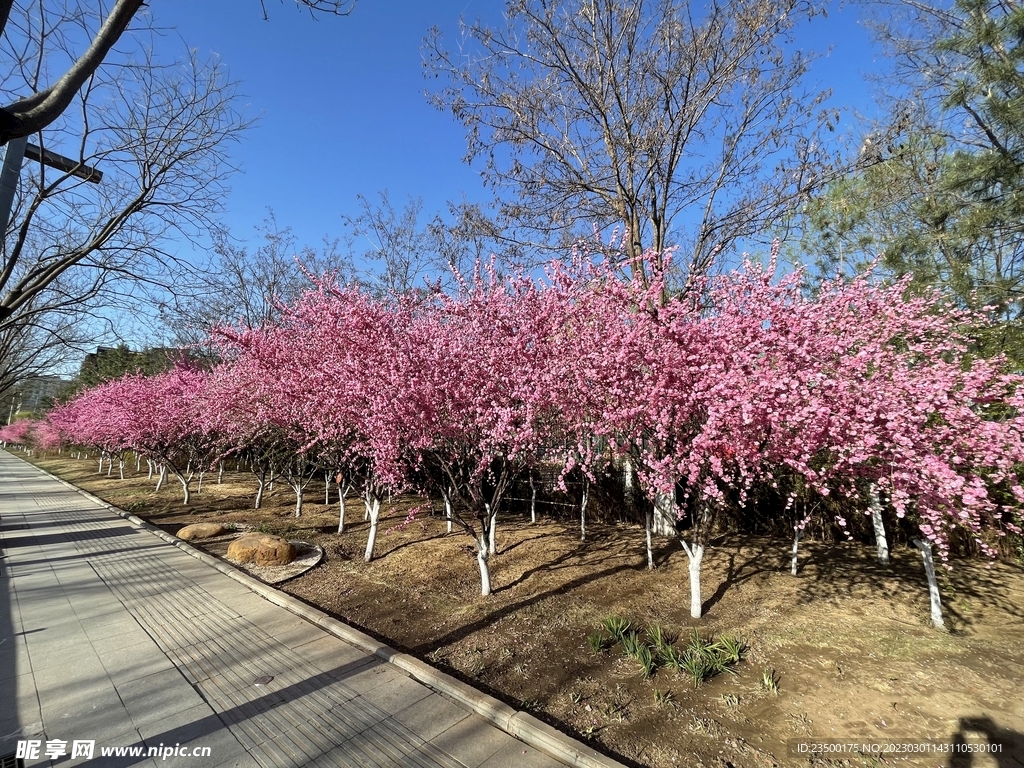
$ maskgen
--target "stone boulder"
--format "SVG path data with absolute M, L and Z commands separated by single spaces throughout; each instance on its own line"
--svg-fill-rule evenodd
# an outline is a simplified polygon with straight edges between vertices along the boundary
M 227 559 L 239 564 L 252 563 L 258 566 L 266 566 L 285 565 L 293 561 L 296 555 L 295 547 L 282 537 L 264 534 L 254 533 L 242 536 L 228 544 Z
M 189 541 L 209 538 L 223 534 L 226 530 L 222 525 L 215 523 L 195 523 L 182 528 L 177 532 L 177 537 L 182 540 Z

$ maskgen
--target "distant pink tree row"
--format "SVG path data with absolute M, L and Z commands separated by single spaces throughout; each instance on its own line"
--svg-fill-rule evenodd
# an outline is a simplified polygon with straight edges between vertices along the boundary
M 267 473 L 283 476 L 296 492 L 296 515 L 302 512 L 302 489 L 314 474 L 331 476 L 342 490 L 359 489 L 370 525 L 365 558 L 372 559 L 382 498 L 389 492 L 418 491 L 443 499 L 448 520 L 474 540 L 483 594 L 488 594 L 498 515 L 512 482 L 543 460 L 592 476 L 609 455 L 629 461 L 649 502 L 645 519 L 649 564 L 651 529 L 659 515 L 678 525 L 690 565 L 691 613 L 701 615 L 700 567 L 716 515 L 761 484 L 800 485 L 822 496 L 842 496 L 858 509 L 864 489 L 919 525 L 921 538 L 947 559 L 952 532 L 962 530 L 991 552 L 991 537 L 1017 531 L 1024 491 L 1015 469 L 1024 458 L 1021 377 L 1004 373 L 1001 361 L 974 358 L 963 329 L 987 320 L 946 306 L 938 296 L 911 297 L 904 282 L 879 286 L 868 276 L 823 285 L 812 295 L 800 271 L 778 277 L 774 257 L 767 267 L 750 262 L 731 274 L 702 281 L 673 296 L 654 268 L 663 258 L 643 265 L 653 281 L 632 281 L 589 260 L 550 268 L 543 279 L 500 276 L 484 265 L 455 292 L 382 299 L 324 277 L 270 326 L 254 330 L 221 329 L 216 338 L 223 362 L 210 373 L 181 369 L 149 378 L 134 376 L 97 387 L 56 410 L 50 421 L 67 440 L 113 453 L 130 448 L 168 467 L 179 477 L 188 501 L 190 472 L 235 454 L 255 471 L 261 491 Z M 797 539 L 806 520 L 793 518 Z M 339 529 L 345 525 L 343 492 Z

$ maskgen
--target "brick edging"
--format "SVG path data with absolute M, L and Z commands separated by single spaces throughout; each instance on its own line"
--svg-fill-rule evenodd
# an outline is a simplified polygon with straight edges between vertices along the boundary
M 399 651 L 282 591 L 268 585 L 154 526 L 138 517 L 119 508 L 26 460 L 31 466 L 93 502 L 210 566 L 269 601 L 303 618 L 356 647 L 398 667 L 420 683 L 459 702 L 512 736 L 556 759 L 578 768 L 626 768 L 622 764 L 567 735 L 526 712 L 519 711 L 413 656 Z

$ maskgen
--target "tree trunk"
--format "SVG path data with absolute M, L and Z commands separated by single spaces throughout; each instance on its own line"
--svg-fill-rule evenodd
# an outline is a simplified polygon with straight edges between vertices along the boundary
M 589 480 L 585 475 L 583 483 L 583 488 L 581 504 L 580 522 L 581 538 L 581 542 L 585 542 L 586 538 L 586 509 L 588 500 L 589 484 Z
M 379 515 L 381 503 L 382 499 L 368 490 L 364 499 L 366 507 L 366 514 L 370 522 L 370 525 L 367 544 L 364 556 L 365 562 L 370 562 L 373 557 L 373 553 L 377 531 Z
M 914 539 L 912 543 L 921 551 L 929 589 L 931 619 L 934 627 L 941 629 L 944 625 L 941 607 L 941 599 L 932 554 L 932 545 L 928 540 Z
M 530 477 L 531 499 L 530 509 L 531 519 L 531 523 L 536 523 L 536 499 L 537 493 L 532 470 L 531 471 Z
M 148 469 L 147 480 L 151 480 L 153 472 L 154 465 L 151 459 L 147 458 L 147 465 Z
M 125 463 L 122 457 L 119 461 L 119 476 L 120 480 L 124 480 L 124 465 Z
M 291 486 L 295 494 L 296 499 L 294 515 L 297 518 L 301 516 L 304 497 L 304 486 L 300 480 L 291 482 Z
M 201 493 L 202 485 L 203 478 L 206 470 L 200 470 L 198 477 L 198 483 L 196 491 L 197 493 Z
M 324 474 L 325 480 L 325 500 L 324 504 L 329 506 L 330 502 L 329 500 L 330 480 L 330 473 L 326 470 Z
M 223 460 L 220 460 L 218 468 L 218 473 L 217 484 L 222 484 L 222 480 L 224 472 L 225 465 Z
M 110 477 L 112 473 L 112 456 L 108 456 L 107 461 L 108 466 L 107 477 Z
M 676 533 L 676 508 L 674 498 L 668 494 L 656 493 L 654 499 L 653 519 L 652 528 L 654 535 L 674 537 Z
M 623 458 L 623 473 L 624 495 L 627 507 L 631 512 L 637 508 L 636 499 L 636 491 L 632 461 L 628 455 Z
M 877 554 L 878 562 L 883 565 L 889 565 L 889 549 L 887 543 L 882 514 L 882 505 L 879 497 L 877 485 L 871 482 L 868 489 L 869 508 L 871 515 L 877 550 Z
M 158 481 L 156 487 L 156 491 L 159 492 L 162 486 L 166 479 L 167 473 L 167 468 L 165 464 L 160 464 L 158 468 L 159 472 L 158 477 Z
M 447 533 L 451 534 L 453 530 L 453 515 L 451 501 L 449 496 L 447 493 L 443 493 L 443 497 L 445 509 L 447 528 Z
M 496 554 L 496 542 L 495 544 L 497 508 L 492 512 L 490 504 L 485 504 L 485 508 L 488 521 L 488 541 L 488 552 L 490 556 Z
M 141 457 L 137 452 L 136 455 L 136 474 L 138 474 L 141 470 Z
M 265 487 L 266 473 L 265 471 L 261 471 L 255 474 L 258 484 L 258 488 L 254 506 L 254 509 L 260 509 L 261 507 Z
M 179 480 L 183 488 L 183 505 L 188 505 L 190 502 L 191 490 L 190 488 L 191 476 L 183 476 L 179 475 Z
M 481 580 L 481 596 L 489 596 L 491 593 L 491 585 L 488 561 L 489 557 L 488 544 L 487 540 L 482 532 L 479 538 L 476 542 L 477 546 L 477 557 Z
M 102 470 L 103 462 L 104 458 L 102 453 L 101 452 L 99 459 L 99 461 L 98 474 L 102 474 Z
M 645 509 L 644 518 L 644 525 L 646 544 L 646 550 L 648 566 L 648 570 L 655 570 L 655 565 L 653 556 L 652 539 L 652 529 L 653 507 L 649 507 Z
M 802 532 L 801 528 L 798 526 L 794 526 L 794 536 L 792 548 L 791 565 L 791 573 L 793 576 L 797 576 L 798 560 L 798 547 Z
M 705 548 L 704 544 L 693 543 L 692 547 L 684 540 L 680 540 L 689 559 L 689 575 L 691 598 L 691 618 L 702 618 L 702 607 L 700 580 L 700 574 L 701 564 Z
M 339 524 L 337 532 L 340 534 L 344 532 L 345 516 L 346 511 L 345 494 L 339 483 Z

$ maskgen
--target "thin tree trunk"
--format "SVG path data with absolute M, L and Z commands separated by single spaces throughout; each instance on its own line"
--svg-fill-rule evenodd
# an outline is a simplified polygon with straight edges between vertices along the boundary
M 374 549 L 378 526 L 379 515 L 382 499 L 369 490 L 365 492 L 364 501 L 366 508 L 366 514 L 369 519 L 370 523 L 367 545 L 364 556 L 365 562 L 370 562 L 373 558 Z
M 147 480 L 151 480 L 153 472 L 154 463 L 151 459 L 147 458 L 147 465 L 148 469 Z
M 877 485 L 871 482 L 868 489 L 869 508 L 870 510 L 876 543 L 878 562 L 883 565 L 889 565 L 889 550 L 886 537 L 882 515 L 882 505 L 879 497 Z
M 636 489 L 634 481 L 634 475 L 632 461 L 628 455 L 623 458 L 623 472 L 624 494 L 627 509 L 631 512 L 637 508 L 636 501 Z
M 648 570 L 655 570 L 655 565 L 653 556 L 652 539 L 652 531 L 653 505 L 645 509 L 644 518 L 644 524 Z
M 488 561 L 489 557 L 488 543 L 482 531 L 479 538 L 476 542 L 477 546 L 477 559 L 480 572 L 481 582 L 481 596 L 489 596 L 491 593 L 491 584 Z
M 912 543 L 920 550 L 922 557 L 929 589 L 931 618 L 933 626 L 940 629 L 944 627 L 941 605 L 941 598 L 936 576 L 936 573 L 932 556 L 932 545 L 928 540 L 914 539 Z
M 342 534 L 344 531 L 346 507 L 345 498 L 345 493 L 340 484 L 339 485 L 339 523 L 337 533 Z
M 141 456 L 137 453 L 135 454 L 136 458 L 136 474 L 138 474 L 141 470 Z
M 124 480 L 124 465 L 125 463 L 122 457 L 119 461 L 119 476 L 120 480 Z
M 703 609 L 701 597 L 700 574 L 701 564 L 705 548 L 704 544 L 693 543 L 692 548 L 685 540 L 680 539 L 689 560 L 689 575 L 691 598 L 691 618 L 701 618 Z
M 107 461 L 108 469 L 106 477 L 110 477 L 112 473 L 112 456 L 108 456 Z
M 156 490 L 158 493 L 166 479 L 167 475 L 167 469 L 166 464 L 161 463 L 158 467 L 158 481 L 156 486 Z
M 225 465 L 223 460 L 219 461 L 218 472 L 217 484 L 222 484 L 223 475 L 224 473 Z
M 179 476 L 179 480 L 183 488 L 183 505 L 188 505 L 190 501 L 191 492 L 190 488 L 191 476 Z
M 798 562 L 798 547 L 802 532 L 801 528 L 798 526 L 794 526 L 794 536 L 792 548 L 791 565 L 791 573 L 793 576 L 797 576 Z
M 531 499 L 530 509 L 531 519 L 531 523 L 536 523 L 536 499 L 537 493 L 532 470 L 531 469 L 530 477 Z
M 585 475 L 583 483 L 583 489 L 581 505 L 580 520 L 581 542 L 585 542 L 586 538 L 586 509 L 588 500 L 589 484 L 589 480 Z
M 198 483 L 196 491 L 197 493 L 201 493 L 202 485 L 203 478 L 206 470 L 200 470 L 198 477 Z
M 324 474 L 325 480 L 325 506 L 330 504 L 329 498 L 329 494 L 330 486 L 329 487 L 330 479 L 330 473 L 326 470 Z
M 485 508 L 489 523 L 489 529 L 488 536 L 489 540 L 488 547 L 488 552 L 490 556 L 496 554 L 496 545 L 495 541 L 496 531 L 496 526 L 497 508 L 492 512 L 490 504 L 485 504 Z
M 451 535 L 453 528 L 453 517 L 451 500 L 447 493 L 442 492 L 445 509 L 445 512 L 447 528 L 447 533 Z
M 259 472 L 255 473 L 258 485 L 257 493 L 254 506 L 254 509 L 261 509 L 266 482 L 266 470 L 262 470 Z
M 102 474 L 103 461 L 104 459 L 103 455 L 101 452 L 99 459 L 99 461 L 98 474 Z
M 301 516 L 304 497 L 304 486 L 301 482 L 301 477 L 299 480 L 291 483 L 292 488 L 295 494 L 296 499 L 294 515 L 297 518 Z

